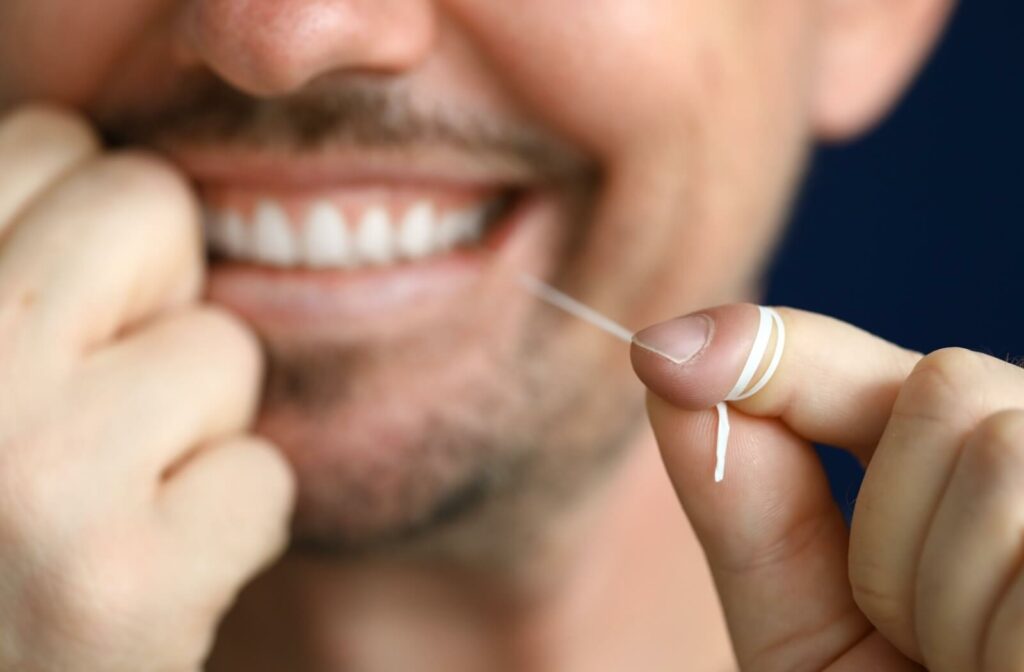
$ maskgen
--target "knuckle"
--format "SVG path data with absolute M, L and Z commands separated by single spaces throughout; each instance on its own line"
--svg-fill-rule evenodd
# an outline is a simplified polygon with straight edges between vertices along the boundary
M 1024 410 L 1016 409 L 1007 409 L 993 414 L 984 419 L 975 430 L 967 444 L 966 454 L 973 468 L 978 470 L 982 473 L 1004 477 L 1021 473 L 1024 469 Z
M 239 428 L 249 423 L 256 409 L 263 364 L 261 351 L 257 338 L 241 320 L 226 310 L 209 304 L 202 304 L 173 314 L 155 349 L 176 353 L 182 365 L 190 367 L 191 376 L 221 408 L 224 418 L 231 418 L 230 427 Z
M 246 518 L 250 526 L 246 555 L 264 560 L 274 556 L 286 546 L 288 537 L 288 526 L 295 503 L 296 489 L 294 476 L 281 452 L 270 443 L 258 437 L 250 435 L 228 439 L 218 450 L 228 450 L 231 454 L 229 459 L 243 491 L 252 494 L 245 506 Z
M 915 368 L 914 373 L 925 371 L 942 377 L 954 386 L 970 380 L 984 367 L 985 359 L 983 355 L 965 348 L 955 347 L 950 347 L 937 350 L 923 357 Z
M 254 333 L 243 321 L 227 310 L 210 304 L 203 304 L 188 310 L 184 318 L 184 325 L 191 338 L 206 356 L 219 362 L 218 366 L 255 383 L 260 373 L 262 361 L 260 344 Z
M 10 137 L 22 142 L 45 142 L 66 147 L 81 147 L 89 150 L 98 151 L 100 144 L 95 132 L 84 118 L 68 109 L 51 104 L 41 103 L 31 103 L 14 109 L 0 116 L 0 138 Z
M 970 385 L 984 365 L 983 357 L 978 353 L 962 348 L 953 347 L 934 351 L 921 359 L 904 382 L 893 408 L 893 414 L 898 416 L 920 418 L 945 423 L 949 422 L 951 410 L 963 407 L 964 389 Z
M 149 216 L 145 221 L 156 220 L 161 227 L 166 225 L 167 220 L 180 221 L 183 214 L 190 216 L 195 212 L 196 204 L 188 184 L 183 175 L 167 161 L 154 154 L 137 151 L 124 151 L 105 155 L 97 164 L 93 171 L 93 179 L 107 182 L 121 194 L 121 198 L 143 206 Z M 152 207 L 157 201 L 161 207 Z
M 262 490 L 270 500 L 281 503 L 290 509 L 295 496 L 295 482 L 291 469 L 280 450 L 270 442 L 260 437 L 251 436 L 246 439 L 248 456 L 254 475 L 263 485 Z
M 193 258 L 198 265 L 200 244 L 198 205 L 185 180 L 170 164 L 156 156 L 134 151 L 104 154 L 73 176 L 57 196 L 49 199 L 66 209 L 90 214 L 102 209 L 106 217 L 89 217 L 89 235 L 103 241 L 116 237 L 122 245 L 129 244 L 160 251 L 163 259 L 178 260 L 184 257 Z
M 169 304 L 194 302 L 200 294 L 204 270 L 202 262 L 203 245 L 200 228 L 198 202 L 184 176 L 167 161 L 155 155 L 137 151 L 125 151 L 104 156 L 88 178 L 86 198 L 103 198 L 106 207 L 115 209 L 117 215 L 106 218 L 100 226 L 106 238 L 117 237 L 123 247 L 131 242 L 147 260 L 159 252 L 159 259 L 153 259 L 154 274 L 160 275 L 160 268 L 177 278 L 168 300 Z M 108 199 L 113 192 L 120 196 L 115 200 Z
M 117 226 L 117 235 L 123 236 L 127 233 L 142 237 L 166 251 L 178 251 L 198 246 L 198 206 L 184 177 L 170 164 L 157 156 L 135 151 L 108 154 L 98 159 L 83 176 L 79 186 L 82 200 L 90 204 L 101 198 L 106 206 L 122 216 L 107 219 L 111 225 Z M 118 199 L 110 199 L 109 195 L 117 193 Z

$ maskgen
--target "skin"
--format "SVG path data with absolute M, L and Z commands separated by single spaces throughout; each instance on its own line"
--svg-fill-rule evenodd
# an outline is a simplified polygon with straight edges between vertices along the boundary
M 649 411 L 670 476 L 705 550 L 721 596 L 741 667 L 762 670 L 918 669 L 917 662 L 932 670 L 1009 670 L 1021 667 L 1021 576 L 1018 558 L 1021 526 L 1019 484 L 1024 433 L 1024 371 L 1010 363 L 961 348 L 948 348 L 925 355 L 908 351 L 831 318 L 783 307 L 787 344 L 777 373 L 758 395 L 734 403 L 726 480 L 712 482 L 714 423 L 706 408 L 725 396 L 745 362 L 758 318 L 752 306 L 739 303 L 702 312 L 715 324 L 711 340 L 698 355 L 678 365 L 644 348 L 634 347 L 631 355 L 638 374 L 650 386 Z M 868 466 L 849 536 L 829 492 L 811 443 L 842 445 Z M 836 357 L 836 353 L 858 353 L 858 357 Z
M 535 140 L 568 168 L 544 187 L 555 193 L 560 235 L 529 245 L 518 259 L 631 328 L 704 306 L 753 298 L 813 138 L 846 138 L 868 127 L 892 104 L 938 33 L 950 7 L 943 0 L 724 2 L 426 2 L 7 0 L 0 9 L 0 104 L 11 110 L 0 127 L 0 380 L 26 380 L 0 414 L 0 535 L 0 633 L 0 661 L 46 669 L 138 669 L 197 669 L 213 648 L 208 669 L 559 669 L 723 669 L 732 662 L 712 584 L 714 579 L 739 663 L 752 669 L 905 669 L 911 657 L 936 669 L 1015 669 L 1016 592 L 1010 579 L 987 584 L 942 559 L 968 553 L 1006 579 L 1016 504 L 999 456 L 1020 451 L 1015 415 L 998 412 L 1019 404 L 1019 371 L 970 353 L 919 357 L 825 318 L 787 311 L 794 337 L 778 375 L 764 392 L 742 403 L 738 414 L 728 481 L 710 490 L 707 409 L 726 394 L 751 327 L 748 307 L 723 308 L 715 342 L 696 365 L 675 365 L 634 350 L 633 365 L 652 391 L 648 408 L 669 480 L 642 417 L 642 394 L 616 341 L 543 310 L 507 280 L 515 266 L 496 261 L 479 296 L 428 318 L 409 313 L 311 338 L 309 334 L 230 314 L 223 292 L 205 282 L 193 175 L 152 126 L 196 74 L 253 100 L 319 99 L 333 89 L 398 81 L 408 100 L 428 108 L 440 104 Z M 848 446 L 870 464 L 845 565 L 847 542 L 805 440 Z M 481 474 L 498 472 L 512 487 L 487 486 L 452 518 L 436 512 Z M 89 126 L 122 143 L 156 145 L 156 154 L 110 154 Z M 991 513 L 993 524 L 965 534 L 964 501 Z M 277 146 L 298 136 L 284 124 L 249 139 Z M 758 449 L 757 474 L 744 477 L 744 446 Z M 61 105 L 68 111 L 22 107 L 34 99 Z M 287 543 L 290 549 L 270 570 L 253 579 Z M 181 640 L 138 636 L 142 633 L 181 632 Z M 344 379 L 354 395 L 323 384 Z M 279 381 L 302 380 L 303 396 Z

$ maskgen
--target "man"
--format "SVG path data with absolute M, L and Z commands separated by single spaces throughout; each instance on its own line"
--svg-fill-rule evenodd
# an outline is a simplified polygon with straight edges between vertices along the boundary
M 728 396 L 751 345 L 759 311 L 738 301 L 753 300 L 813 138 L 851 138 L 891 106 L 939 33 L 950 8 L 945 0 L 648 0 L 644 2 L 431 0 L 5 0 L 0 12 L 0 399 L 0 667 L 4 670 L 708 670 L 929 669 L 1021 669 L 1024 584 L 1018 571 L 1024 424 L 1024 372 L 962 349 L 914 354 L 822 316 L 782 308 L 787 338 L 779 369 L 763 391 L 733 405 L 725 480 L 714 483 L 715 404 Z M 519 282 L 523 273 L 548 281 L 632 329 L 694 310 L 701 313 L 640 332 L 631 362 L 651 391 L 648 413 L 622 343 L 537 301 Z M 851 538 L 831 503 L 808 441 L 840 444 L 870 463 Z

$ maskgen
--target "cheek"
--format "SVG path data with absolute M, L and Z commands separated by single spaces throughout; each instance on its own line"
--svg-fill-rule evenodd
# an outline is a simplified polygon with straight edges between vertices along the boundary
M 671 96 L 687 74 L 672 50 L 678 51 L 685 13 L 679 3 L 671 0 L 647 0 L 643 2 L 623 2 L 619 0 L 520 0 L 516 2 L 492 2 L 488 0 L 450 0 L 449 9 L 477 40 L 477 48 L 491 59 L 493 70 L 506 80 L 505 84 L 531 105 L 543 119 L 595 154 L 605 155 L 632 141 L 638 129 L 648 127 L 662 112 L 675 106 Z M 674 84 L 666 90 L 666 80 Z
M 71 105 L 83 106 L 97 96 L 107 81 L 116 78 L 118 70 L 129 66 L 135 55 L 133 47 L 155 32 L 151 28 L 168 12 L 169 0 L 1 0 L 0 5 L 0 103 L 10 103 L 22 100 L 42 98 Z
M 513 4 L 481 0 L 450 0 L 450 5 L 510 88 L 531 105 L 535 114 L 592 153 L 604 168 L 605 187 L 579 272 L 591 300 L 606 306 L 621 304 L 656 315 L 666 307 L 653 307 L 647 297 L 623 295 L 640 287 L 664 287 L 676 310 L 734 299 L 752 279 L 771 247 L 805 154 L 807 85 L 812 65 L 813 4 L 805 0 L 644 0 L 521 0 Z M 604 278 L 609 267 L 615 268 L 617 290 Z
M 448 8 L 477 40 L 477 48 L 491 59 L 494 72 L 545 121 L 595 155 L 608 167 L 642 156 L 657 162 L 699 158 L 696 151 L 715 152 L 714 162 L 732 161 L 754 167 L 772 157 L 782 145 L 791 146 L 802 119 L 808 66 L 808 0 L 774 0 L 766 3 L 743 0 L 646 0 L 640 3 L 617 0 L 522 0 L 512 3 L 483 0 L 449 0 Z M 714 146 L 696 147 L 697 141 Z M 732 170 L 747 170 L 736 164 Z

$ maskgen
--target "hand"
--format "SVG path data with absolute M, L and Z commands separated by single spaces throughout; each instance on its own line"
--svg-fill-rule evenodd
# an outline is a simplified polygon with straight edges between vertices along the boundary
M 255 410 L 261 359 L 253 336 L 226 313 L 197 303 L 204 275 L 196 206 L 183 180 L 156 159 L 140 155 L 101 155 L 96 140 L 83 122 L 61 111 L 23 108 L 0 119 L 0 670 L 179 671 L 200 669 L 220 617 L 241 585 L 282 549 L 292 494 L 292 476 L 274 448 L 243 432 Z
M 1024 533 L 1024 370 L 1003 361 L 962 349 L 945 349 L 922 357 L 833 319 L 791 309 L 780 309 L 788 339 L 778 371 L 764 389 L 749 399 L 731 403 L 732 432 L 723 483 L 713 482 L 716 419 L 710 408 L 728 394 L 747 357 L 759 317 L 753 306 L 740 304 L 704 311 L 714 325 L 710 342 L 691 359 L 679 365 L 637 345 L 631 350 L 635 370 L 650 389 L 649 413 L 669 475 L 705 549 L 743 670 L 918 670 L 917 662 L 936 672 L 1024 670 L 1024 572 L 1020 563 Z M 868 465 L 849 536 L 810 442 L 846 447 Z M 698 332 L 676 320 L 640 333 L 637 340 L 654 341 L 663 349 L 695 350 Z

